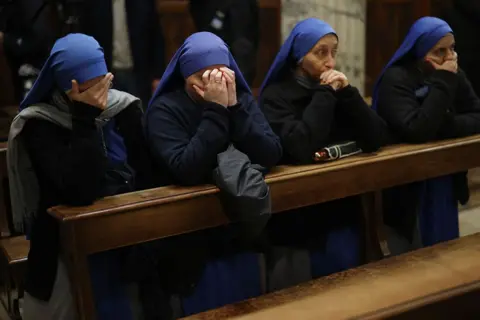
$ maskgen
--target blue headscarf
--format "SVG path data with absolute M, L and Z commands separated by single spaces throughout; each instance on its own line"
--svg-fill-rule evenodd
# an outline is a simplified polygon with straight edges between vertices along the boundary
M 335 30 L 330 25 L 323 21 L 315 18 L 308 18 L 296 24 L 296 25 L 281 48 L 267 74 L 260 89 L 260 95 L 265 87 L 272 82 L 282 77 L 286 71 L 289 71 L 290 67 L 288 62 L 292 60 L 296 63 L 300 62 L 303 58 L 315 45 L 321 38 L 328 34 L 336 34 Z
M 32 88 L 20 105 L 20 111 L 35 103 L 44 102 L 52 93 L 55 88 L 66 91 L 71 89 L 71 81 L 75 80 L 80 84 L 97 77 L 106 75 L 108 71 L 102 48 L 94 38 L 83 34 L 70 34 L 57 40 L 52 49 L 50 54 Z M 114 162 L 122 162 L 126 161 L 126 149 L 124 145 L 123 140 L 114 130 L 115 126 L 113 119 L 103 127 L 103 131 L 106 144 L 107 152 L 109 159 Z
M 89 36 L 82 34 L 70 34 L 57 40 L 53 47 L 49 56 L 32 88 L 20 105 L 21 110 L 33 104 L 44 100 L 51 92 L 55 87 L 64 91 L 71 89 L 71 81 L 75 79 L 78 83 L 82 83 L 96 77 L 104 75 L 108 73 L 103 50 L 95 39 Z
M 172 58 L 163 75 L 156 90 L 151 99 L 149 105 L 150 106 L 155 98 L 165 93 L 173 91 L 183 86 L 185 78 L 203 69 L 213 65 L 224 65 L 235 72 L 236 83 L 237 91 L 251 93 L 250 89 L 228 48 L 224 41 L 212 33 L 208 32 L 197 32 L 188 37 Z
M 375 111 L 377 107 L 378 89 L 382 78 L 386 70 L 408 54 L 412 54 L 415 59 L 423 58 L 435 45 L 439 40 L 449 33 L 453 33 L 451 27 L 444 21 L 438 18 L 432 17 L 423 17 L 415 22 L 410 29 L 404 41 L 384 68 L 380 74 L 374 87 L 372 108 L 373 107 Z

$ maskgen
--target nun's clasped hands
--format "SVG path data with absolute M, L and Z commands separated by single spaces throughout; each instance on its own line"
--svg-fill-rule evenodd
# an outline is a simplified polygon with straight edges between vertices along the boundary
M 325 85 L 329 85 L 336 91 L 345 87 L 349 84 L 347 77 L 342 73 L 336 70 L 332 69 L 323 73 L 320 77 L 320 84 Z

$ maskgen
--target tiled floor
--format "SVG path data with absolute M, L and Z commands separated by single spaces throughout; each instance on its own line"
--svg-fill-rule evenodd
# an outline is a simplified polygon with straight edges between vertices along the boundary
M 10 320 L 10 319 L 7 314 L 6 310 L 4 309 L 2 304 L 0 304 L 0 320 Z

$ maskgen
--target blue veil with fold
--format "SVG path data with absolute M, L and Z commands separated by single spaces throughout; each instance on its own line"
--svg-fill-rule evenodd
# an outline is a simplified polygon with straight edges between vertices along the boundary
M 336 34 L 335 30 L 330 25 L 323 21 L 315 18 L 308 18 L 296 24 L 296 25 L 280 49 L 261 86 L 259 96 L 267 86 L 273 82 L 283 77 L 285 73 L 290 71 L 291 67 L 290 62 L 298 63 L 311 49 L 323 37 L 328 34 Z
M 454 196 L 452 175 L 430 179 L 423 182 L 419 189 L 420 205 L 420 213 L 418 217 L 421 235 L 422 245 L 427 246 L 457 238 L 459 234 L 458 212 L 457 201 Z M 386 70 L 393 65 L 400 62 L 403 58 L 409 56 L 413 59 L 422 59 L 428 52 L 438 41 L 449 33 L 454 33 L 449 25 L 443 20 L 433 17 L 423 17 L 415 22 L 412 26 L 402 44 L 384 68 L 377 80 L 374 88 L 372 108 L 377 110 L 378 94 L 379 85 Z M 385 214 L 395 214 L 390 211 Z
M 105 61 L 103 49 L 95 39 L 84 34 L 69 34 L 55 42 L 50 54 L 32 88 L 20 105 L 20 111 L 35 103 L 44 102 L 52 94 L 54 89 L 59 89 L 65 91 L 71 89 L 71 81 L 75 80 L 80 84 L 94 78 L 108 74 L 107 66 Z M 109 160 L 114 163 L 122 162 L 126 162 L 126 155 L 125 146 L 121 137 L 114 130 L 114 121 L 113 119 L 105 125 L 103 129 Z
M 235 72 L 237 92 L 245 92 L 251 94 L 251 91 L 230 51 L 225 43 L 222 39 L 210 32 L 198 32 L 189 36 L 173 56 L 164 73 L 149 103 L 149 107 L 158 96 L 177 89 L 183 87 L 185 78 L 203 69 L 213 65 L 224 65 Z

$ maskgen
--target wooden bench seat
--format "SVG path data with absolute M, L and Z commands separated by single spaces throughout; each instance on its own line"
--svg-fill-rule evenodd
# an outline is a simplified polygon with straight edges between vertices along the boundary
M 480 316 L 480 271 L 480 233 L 432 247 L 423 249 L 400 256 L 394 257 L 319 279 L 291 288 L 186 318 L 190 320 L 214 320 L 230 318 L 251 320 L 290 319 L 461 319 L 472 319 L 472 315 Z
M 24 292 L 23 287 L 24 275 L 26 268 L 26 262 L 27 262 L 30 243 L 25 236 L 17 236 L 8 238 L 0 239 L 0 248 L 3 257 L 2 266 L 3 273 L 1 273 L 5 284 L 5 294 L 7 299 L 6 304 L 2 299 L 2 302 L 5 306 L 8 312 L 12 318 L 19 318 L 19 311 L 18 300 L 23 297 Z M 16 287 L 18 295 L 16 299 L 12 299 L 12 289 Z

